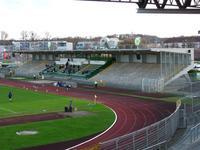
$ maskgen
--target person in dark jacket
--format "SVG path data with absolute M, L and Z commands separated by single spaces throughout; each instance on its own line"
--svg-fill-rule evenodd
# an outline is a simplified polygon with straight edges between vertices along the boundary
M 8 96 L 9 101 L 12 102 L 12 99 L 13 95 L 11 91 L 9 91 Z

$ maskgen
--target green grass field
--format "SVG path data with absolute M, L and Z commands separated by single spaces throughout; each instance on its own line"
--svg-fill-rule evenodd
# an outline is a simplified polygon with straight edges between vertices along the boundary
M 27 114 L 36 114 L 50 112 L 63 111 L 64 105 L 69 105 L 69 101 L 73 99 L 73 106 L 77 107 L 79 111 L 82 110 L 91 112 L 93 113 L 87 116 L 67 118 L 55 120 L 30 123 L 16 125 L 12 125 L 0 127 L 0 150 L 10 150 L 17 149 L 39 145 L 53 143 L 75 139 L 86 136 L 94 134 L 102 131 L 109 127 L 113 122 L 115 117 L 112 111 L 101 104 L 91 105 L 89 101 L 84 100 L 80 100 L 73 98 L 62 96 L 37 92 L 10 87 L 0 86 L 0 117 L 3 118 L 14 116 L 19 116 Z M 35 130 L 40 133 L 36 135 L 30 135 L 22 136 L 16 135 L 16 131 L 21 131 L 24 130 Z M 14 95 L 13 102 L 9 102 L 7 97 L 8 93 L 12 89 Z

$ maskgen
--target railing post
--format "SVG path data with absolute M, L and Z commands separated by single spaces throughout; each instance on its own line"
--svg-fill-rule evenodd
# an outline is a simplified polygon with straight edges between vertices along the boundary
M 133 142 L 133 150 L 135 150 L 135 133 L 132 134 Z
M 143 77 L 142 82 L 142 91 L 145 92 L 144 80 L 145 80 Z
M 187 107 L 186 104 L 184 104 L 183 115 L 184 118 L 182 119 L 184 119 L 183 126 L 184 127 L 188 126 L 187 125 L 187 115 L 186 111 Z
M 167 143 L 164 144 L 165 150 L 167 150 Z
M 196 134 L 195 138 L 195 142 L 198 138 L 198 131 L 197 133 L 198 129 L 198 126 L 195 130 Z
M 120 139 L 116 139 L 116 150 L 118 150 L 118 140 Z
M 163 121 L 165 122 L 164 127 L 165 125 L 165 138 L 167 141 L 168 136 L 167 138 L 167 132 L 168 134 L 167 129 L 167 120 Z
M 159 132 L 160 132 L 159 128 L 159 124 L 158 123 L 156 128 L 157 132 L 157 143 L 161 142 L 159 140 L 160 136 Z
M 146 131 L 146 140 L 147 138 L 146 142 L 146 146 L 144 147 L 148 147 L 149 143 L 148 145 L 148 132 L 149 128 L 147 128 Z
M 191 135 L 190 142 L 193 143 L 192 141 L 193 137 L 193 130 L 191 130 Z

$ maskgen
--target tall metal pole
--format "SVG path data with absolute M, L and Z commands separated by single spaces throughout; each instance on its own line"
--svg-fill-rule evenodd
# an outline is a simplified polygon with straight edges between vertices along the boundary
M 162 66 L 163 68 L 162 64 L 163 66 L 162 60 L 163 62 L 162 56 L 162 52 L 160 52 L 160 78 L 164 77 L 163 76 L 162 72 L 164 71 L 162 71 L 163 69 Z
M 193 100 L 193 96 L 192 89 L 193 91 L 192 86 L 192 81 L 190 81 L 190 86 L 191 86 L 190 88 L 190 92 L 192 100 L 192 114 L 194 110 L 193 111 L 194 104 Z

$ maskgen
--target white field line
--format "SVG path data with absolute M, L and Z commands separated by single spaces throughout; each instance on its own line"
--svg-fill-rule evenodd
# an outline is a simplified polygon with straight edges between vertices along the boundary
M 13 113 L 18 113 L 14 111 L 13 110 L 1 107 L 0 106 L 0 110 L 1 110 Z
M 98 135 L 94 137 L 93 138 L 83 142 L 72 147 L 65 149 L 66 150 L 71 150 L 82 145 L 91 141 L 103 135 L 104 134 L 114 126 L 117 120 L 117 115 L 115 111 L 111 108 L 107 106 L 105 107 L 107 107 L 112 110 L 112 111 L 115 115 L 115 119 L 111 126 L 105 130 L 105 131 Z

